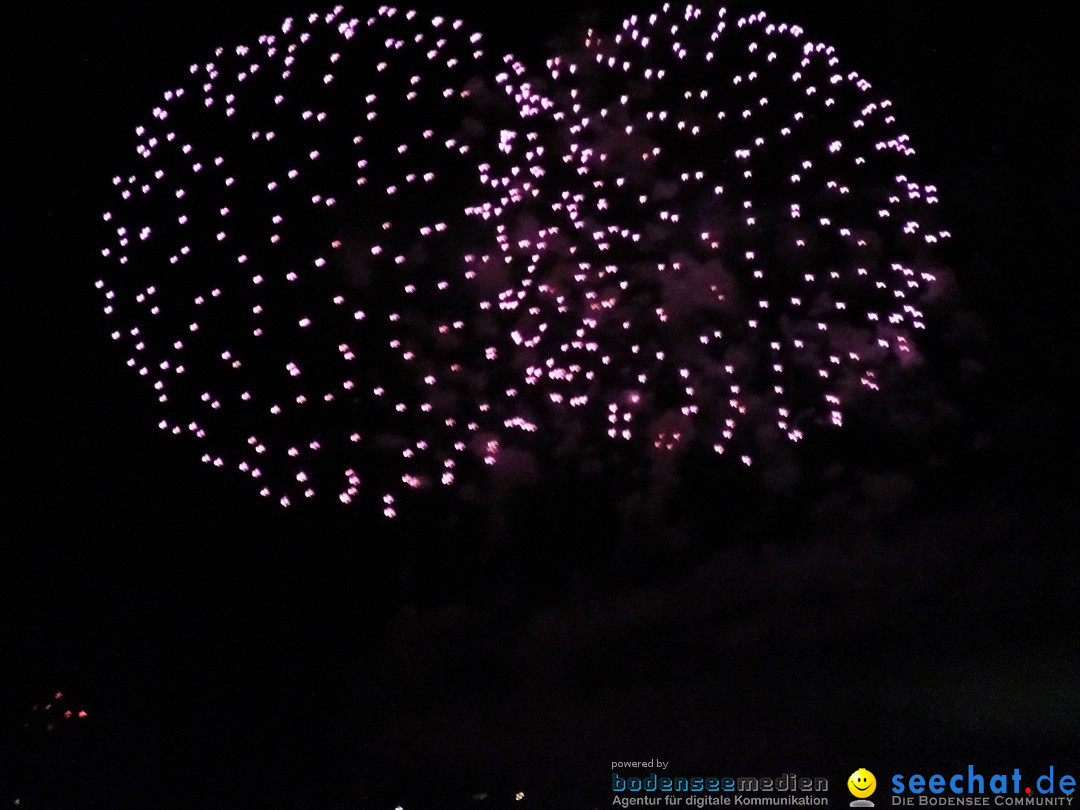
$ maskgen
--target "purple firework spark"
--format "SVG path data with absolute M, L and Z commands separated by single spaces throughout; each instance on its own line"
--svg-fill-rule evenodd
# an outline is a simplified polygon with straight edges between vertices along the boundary
M 915 179 L 910 140 L 895 120 L 891 103 L 855 72 L 842 66 L 832 47 L 809 40 L 798 26 L 770 23 L 764 13 L 729 20 L 726 10 L 667 4 L 656 14 L 629 17 L 613 32 L 590 31 L 576 44 L 548 60 L 546 80 L 522 89 L 539 133 L 511 142 L 531 169 L 502 196 L 501 254 L 486 261 L 510 261 L 524 295 L 507 301 L 528 314 L 513 337 L 522 348 L 520 372 L 562 406 L 590 411 L 586 432 L 667 452 L 697 443 L 751 465 L 756 457 L 783 453 L 786 445 L 842 425 L 845 411 L 875 396 L 890 375 L 920 364 L 920 332 L 928 327 L 926 309 L 945 292 L 943 270 L 934 255 L 935 246 L 950 235 L 931 224 L 938 190 Z
M 150 123 L 137 129 L 139 165 L 130 176 L 114 178 L 121 206 L 106 216 L 116 241 L 102 252 L 116 260 L 115 272 L 98 283 L 115 326 L 112 336 L 129 351 L 128 364 L 152 384 L 167 412 L 159 427 L 200 440 L 207 464 L 237 467 L 283 504 L 327 494 L 350 503 L 365 486 L 376 491 L 386 516 L 394 516 L 397 490 L 453 484 L 462 465 L 494 463 L 498 439 L 482 430 L 492 405 L 484 400 L 486 367 L 497 361 L 496 335 L 479 314 L 475 291 L 461 269 L 460 251 L 481 237 L 462 200 L 484 193 L 476 166 L 498 139 L 488 131 L 502 118 L 515 118 L 517 108 L 484 77 L 520 67 L 487 57 L 479 34 L 467 32 L 461 22 L 383 7 L 368 19 L 349 19 L 341 10 L 284 22 L 280 31 L 191 66 L 187 82 L 166 92 Z

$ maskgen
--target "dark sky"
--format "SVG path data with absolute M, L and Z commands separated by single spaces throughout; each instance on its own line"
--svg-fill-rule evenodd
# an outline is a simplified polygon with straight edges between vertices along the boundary
M 4 405 L 0 427 L 0 619 L 7 673 L 0 688 L 0 721 L 23 735 L 29 707 L 56 689 L 72 690 L 103 719 L 81 737 L 46 743 L 17 736 L 21 788 L 0 784 L 0 801 L 57 790 L 61 807 L 128 806 L 102 800 L 129 783 L 135 797 L 182 793 L 216 803 L 224 794 L 253 795 L 249 779 L 286 793 L 331 783 L 312 774 L 343 772 L 302 727 L 306 717 L 345 736 L 352 759 L 379 763 L 389 791 L 409 783 L 416 765 L 455 739 L 474 740 L 476 754 L 443 759 L 442 773 L 467 771 L 473 785 L 509 788 L 507 772 L 538 782 L 582 705 L 639 701 L 645 718 L 682 717 L 682 724 L 644 729 L 620 718 L 597 725 L 596 741 L 568 745 L 572 785 L 606 778 L 606 761 L 652 745 L 694 767 L 699 752 L 765 771 L 775 746 L 814 752 L 801 762 L 843 769 L 862 743 L 886 759 L 900 750 L 853 734 L 827 710 L 806 714 L 797 730 L 761 738 L 791 706 L 767 689 L 718 727 L 703 720 L 705 683 L 722 671 L 738 684 L 769 682 L 784 667 L 803 666 L 820 689 L 800 696 L 823 706 L 852 696 L 853 683 L 824 676 L 843 655 L 787 659 L 751 646 L 740 650 L 746 667 L 736 673 L 711 664 L 680 679 L 654 660 L 635 681 L 573 657 L 539 668 L 538 692 L 570 694 L 565 703 L 518 701 L 554 719 L 534 733 L 492 722 L 507 694 L 529 695 L 528 677 L 491 661 L 512 629 L 481 611 L 461 627 L 439 612 L 414 621 L 373 604 L 384 562 L 381 531 L 346 517 L 282 513 L 226 474 L 211 472 L 155 429 L 150 396 L 115 356 L 91 281 L 102 272 L 100 213 L 109 203 L 111 176 L 132 150 L 131 129 L 170 81 L 215 46 L 244 40 L 307 8 L 280 2 L 125 3 L 109 1 L 70 9 L 36 3 L 6 14 L 4 53 L 5 184 L 0 292 Z M 1066 4 L 872 3 L 773 3 L 769 16 L 797 20 L 893 97 L 920 153 L 925 175 L 937 179 L 955 235 L 955 270 L 970 307 L 981 315 L 991 338 L 988 429 L 998 450 L 983 459 L 1003 468 L 978 480 L 994 491 L 938 498 L 933 518 L 905 517 L 933 554 L 899 557 L 904 575 L 926 578 L 931 608 L 876 626 L 874 645 L 899 645 L 873 659 L 880 672 L 920 655 L 923 669 L 948 680 L 946 640 L 924 649 L 909 638 L 944 622 L 981 630 L 979 650 L 993 649 L 997 622 L 1006 628 L 999 650 L 1018 650 L 1029 630 L 1019 618 L 1045 614 L 1034 649 L 1076 650 L 1077 634 L 1064 618 L 1074 587 L 1057 546 L 1076 526 L 1076 354 L 1080 155 L 1075 37 Z M 1076 755 L 1060 748 L 1065 717 L 1075 731 L 1080 706 L 1074 702 L 1037 716 L 1049 694 L 1079 693 L 1075 654 L 1048 661 L 1054 672 L 1026 704 L 1023 691 L 991 692 L 1024 677 L 997 658 L 970 655 L 971 694 L 957 693 L 942 733 L 914 724 L 898 738 L 936 756 L 1011 753 L 994 745 L 1002 727 L 979 714 L 987 700 L 1017 714 L 1015 745 L 1032 743 L 1045 756 Z M 526 10 L 509 2 L 475 10 L 466 2 L 447 0 L 437 9 L 464 17 L 526 59 L 544 54 L 546 42 L 590 7 L 602 23 L 650 6 L 553 2 Z M 950 536 L 984 501 L 1017 498 L 988 532 L 1009 548 L 979 564 L 949 551 Z M 664 588 L 635 613 L 637 595 L 604 597 L 608 617 L 625 614 L 630 649 L 660 625 Z M 450 671 L 440 703 L 411 645 L 446 626 L 460 629 L 463 648 L 429 654 Z M 395 670 L 437 706 L 428 743 L 421 709 L 409 707 Z M 265 763 L 292 762 L 295 769 L 236 777 L 241 748 Z M 672 659 L 713 637 L 687 619 Z M 880 694 L 872 705 L 890 721 L 905 713 L 899 691 Z M 491 665 L 497 697 L 486 697 L 467 671 Z M 880 550 L 861 562 L 863 573 L 888 564 L 890 551 Z M 91 798 L 79 798 L 64 772 L 90 781 Z M 550 645 L 572 648 L 588 636 L 564 631 Z M 843 628 L 849 617 L 840 607 L 816 621 Z M 714 743 L 723 733 L 745 742 L 740 755 Z M 621 673 L 631 655 L 616 645 L 608 658 Z M 391 662 L 382 668 L 356 651 L 377 648 Z M 551 609 L 555 623 L 577 614 L 561 602 Z M 548 648 L 535 640 L 517 652 L 526 658 Z M 1029 729 L 1039 721 L 1051 724 L 1041 744 Z M 147 756 L 137 778 L 121 762 Z M 295 757 L 286 744 L 252 742 L 266 737 L 295 740 Z M 973 676 L 1002 665 L 1000 680 Z M 264 709 L 276 702 L 282 714 L 268 722 Z M 754 555 L 735 563 L 761 572 Z M 950 569 L 971 578 L 934 579 Z M 373 683 L 389 690 L 384 708 Z M 995 612 L 1006 597 L 1016 611 Z M 937 688 L 930 676 L 912 688 Z

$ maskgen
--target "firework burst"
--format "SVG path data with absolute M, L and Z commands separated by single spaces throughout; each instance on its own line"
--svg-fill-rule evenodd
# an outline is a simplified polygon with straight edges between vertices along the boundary
M 195 439 L 207 464 L 239 469 L 284 506 L 305 498 L 368 501 L 393 518 L 405 492 L 487 481 L 493 473 L 528 481 L 549 463 L 588 457 L 613 470 L 631 460 L 677 458 L 692 446 L 748 466 L 832 429 L 921 362 L 920 339 L 941 289 L 934 247 L 950 235 L 932 224 L 938 190 L 916 179 L 912 146 L 885 97 L 797 26 L 671 3 L 608 32 L 590 30 L 546 61 L 546 71 L 534 75 L 510 56 L 496 57 L 462 22 L 384 7 L 368 18 L 349 18 L 342 9 L 286 23 L 250 45 L 220 50 L 167 93 L 137 134 L 137 167 L 113 180 L 121 200 L 109 214 L 111 271 L 97 283 L 128 364 L 151 384 L 163 409 L 160 429 Z

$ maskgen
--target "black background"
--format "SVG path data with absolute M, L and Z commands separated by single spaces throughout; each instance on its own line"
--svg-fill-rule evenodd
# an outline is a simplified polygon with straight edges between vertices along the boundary
M 0 571 L 3 653 L 0 722 L 9 747 L 0 768 L 0 801 L 47 807 L 455 807 L 486 791 L 489 807 L 524 789 L 526 806 L 588 807 L 584 796 L 605 796 L 609 760 L 661 757 L 678 772 L 827 775 L 836 787 L 860 764 L 878 772 L 984 767 L 1078 768 L 1080 709 L 1075 600 L 1077 573 L 1076 295 L 1080 148 L 1075 37 L 1065 3 L 1013 5 L 818 2 L 773 4 L 770 17 L 796 20 L 892 96 L 919 152 L 925 176 L 937 179 L 957 241 L 955 274 L 992 338 L 984 417 L 989 448 L 961 463 L 945 488 L 871 520 L 789 544 L 783 537 L 726 538 L 718 552 L 659 582 L 609 582 L 601 590 L 565 588 L 527 606 L 510 598 L 425 600 L 401 594 L 391 537 L 347 514 L 282 512 L 227 474 L 209 470 L 157 431 L 150 393 L 119 363 L 91 284 L 102 270 L 100 213 L 109 204 L 110 178 L 132 149 L 132 129 L 171 80 L 214 47 L 247 40 L 303 9 L 284 3 L 191 2 L 171 5 L 111 2 L 73 9 L 37 5 L 7 11 L 3 23 L 4 210 L 0 270 L 3 340 L 0 344 Z M 541 58 L 548 40 L 587 11 L 577 3 L 484 6 L 449 0 L 432 10 L 460 15 L 524 58 Z M 57 690 L 90 717 L 49 730 L 38 705 Z M 591 5 L 601 24 L 648 5 Z

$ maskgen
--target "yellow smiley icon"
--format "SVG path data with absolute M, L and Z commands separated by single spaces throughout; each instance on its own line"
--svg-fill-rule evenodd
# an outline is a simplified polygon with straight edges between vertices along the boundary
M 860 768 L 852 773 L 847 782 L 848 788 L 852 795 L 860 799 L 868 797 L 873 794 L 876 788 L 876 778 L 871 772 L 864 768 Z

